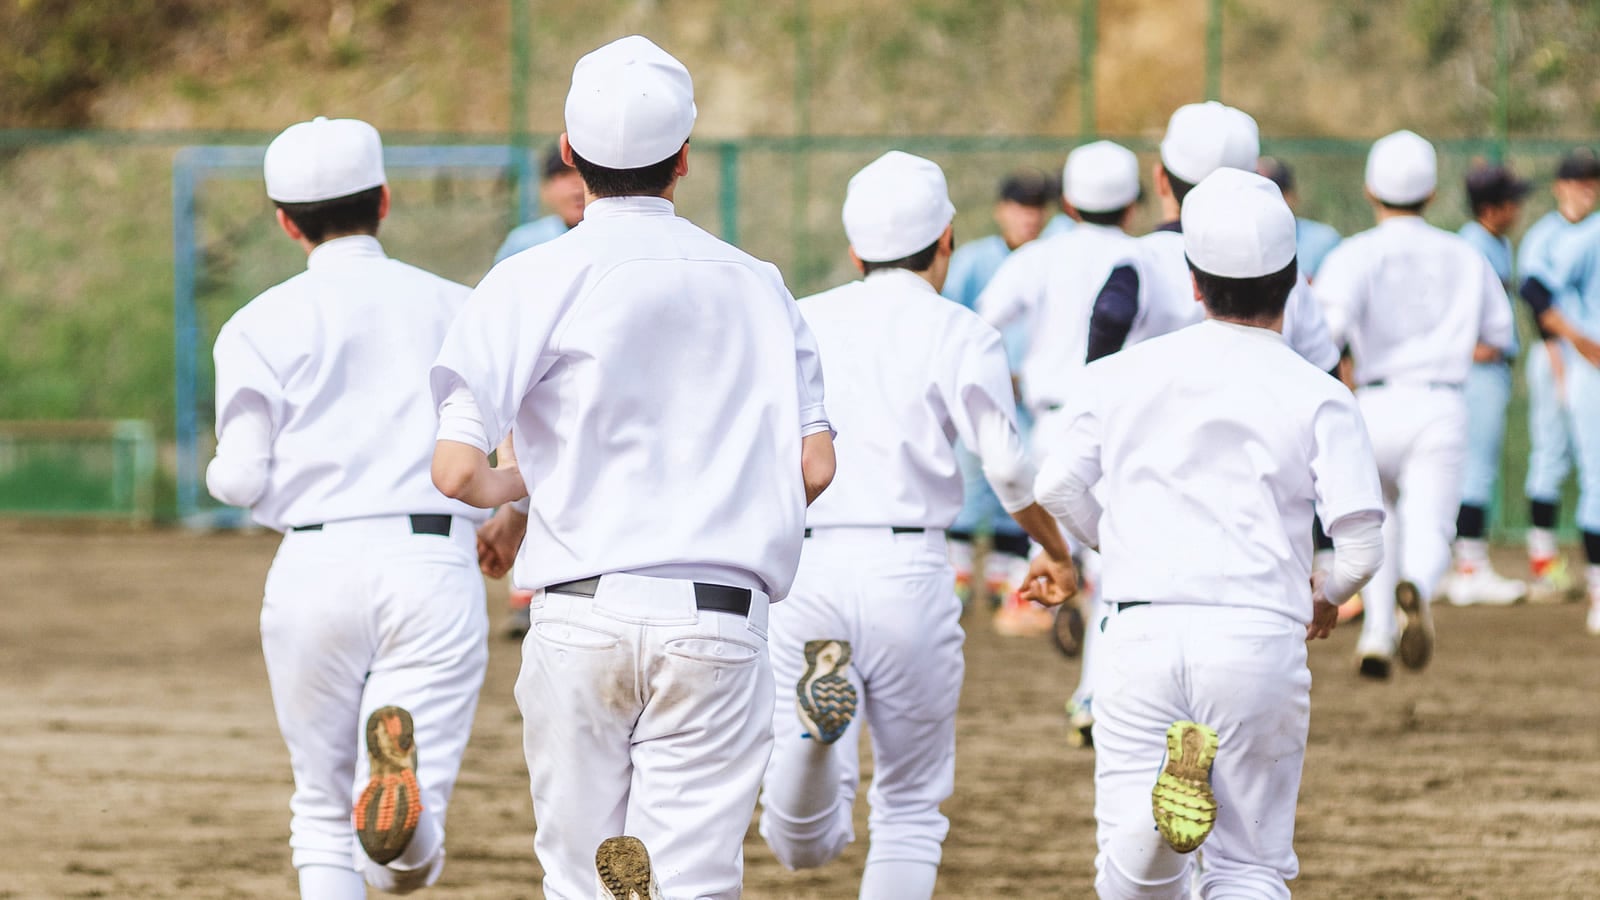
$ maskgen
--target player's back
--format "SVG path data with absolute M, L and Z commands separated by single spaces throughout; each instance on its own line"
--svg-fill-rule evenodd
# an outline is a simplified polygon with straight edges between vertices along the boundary
M 1339 244 L 1323 262 L 1314 288 L 1338 334 L 1347 336 L 1354 356 L 1356 381 L 1362 385 L 1389 381 L 1459 385 L 1466 379 L 1476 344 L 1482 340 L 1508 350 L 1511 342 L 1510 315 L 1499 280 L 1482 254 L 1463 238 L 1408 215 L 1392 218 Z M 1499 297 L 1496 308 L 1488 306 Z
M 800 301 L 800 310 L 817 341 L 826 383 L 836 386 L 828 398 L 828 417 L 838 432 L 836 473 L 832 484 L 807 512 L 809 526 L 896 526 L 944 529 L 953 522 L 962 504 L 963 482 L 953 444 L 958 434 L 953 419 L 961 387 L 981 380 L 975 371 L 984 361 L 994 362 L 994 375 L 1009 392 L 999 334 L 970 311 L 939 296 L 920 275 L 892 268 Z
M 724 581 L 784 595 L 793 572 L 805 507 L 799 464 L 802 411 L 796 373 L 798 314 L 777 270 L 674 215 L 668 200 L 631 196 L 594 201 L 580 224 L 561 237 L 518 254 L 491 271 L 472 298 L 492 312 L 473 328 L 512 328 L 523 347 L 544 348 L 543 355 L 510 365 L 514 396 L 479 407 L 516 409 L 516 449 L 532 507 L 523 557 L 534 561 L 547 584 L 616 571 L 649 572 L 672 566 L 697 566 L 701 577 L 720 567 Z M 447 362 L 459 372 L 471 370 L 474 341 L 490 347 L 492 335 L 473 332 Z
M 1101 458 L 1118 461 L 1114 470 L 1104 471 L 1097 493 L 1105 507 L 1100 526 L 1104 597 L 1111 602 L 1172 602 L 1261 607 L 1307 622 L 1310 615 L 1311 520 L 1318 493 L 1312 470 L 1315 455 L 1335 456 L 1324 443 L 1332 429 L 1358 433 L 1343 438 L 1364 442 L 1353 398 L 1345 388 L 1296 354 L 1273 331 L 1208 321 L 1099 360 L 1086 369 L 1083 402 L 1100 423 Z M 1330 522 L 1351 511 L 1332 509 Z
M 481 512 L 443 496 L 434 488 L 429 474 L 435 421 L 428 384 L 428 369 L 469 292 L 468 288 L 386 256 L 375 237 L 353 236 L 329 240 L 312 251 L 306 271 L 267 291 L 238 311 L 221 330 L 214 352 L 219 360 L 218 397 L 258 397 L 252 385 L 273 382 L 282 405 L 272 407 L 272 460 L 266 490 L 253 509 L 256 520 L 277 528 L 380 515 L 436 513 L 481 517 Z

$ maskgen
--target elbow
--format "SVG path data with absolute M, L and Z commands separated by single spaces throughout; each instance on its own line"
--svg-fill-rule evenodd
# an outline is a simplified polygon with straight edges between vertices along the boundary
M 236 465 L 218 456 L 209 464 L 206 471 L 206 482 L 209 493 L 218 501 L 229 506 L 248 508 L 258 502 L 265 491 L 268 477 L 267 466 L 263 464 Z
M 436 488 L 448 498 L 465 501 L 471 487 L 474 473 L 471 467 L 461 464 L 445 455 L 435 453 L 431 469 L 431 477 Z

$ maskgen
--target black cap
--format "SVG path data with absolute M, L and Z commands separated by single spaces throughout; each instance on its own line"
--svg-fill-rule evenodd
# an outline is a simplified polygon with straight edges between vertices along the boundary
M 1037 169 L 1023 169 L 1011 173 L 1002 180 L 999 186 L 999 200 L 1012 202 L 1031 207 L 1046 207 L 1056 202 L 1060 195 L 1060 183 Z
M 547 181 L 566 172 L 575 170 L 562 159 L 559 144 L 552 144 L 546 151 L 542 158 L 541 175 L 541 180 Z
M 1600 161 L 1592 150 L 1586 147 L 1580 147 L 1574 149 L 1562 158 L 1556 173 L 1557 180 L 1600 180 Z
M 1257 173 L 1275 183 L 1282 192 L 1293 191 L 1295 184 L 1293 171 L 1288 164 L 1274 157 L 1261 157 L 1258 162 Z
M 1532 188 L 1531 182 L 1519 178 L 1503 165 L 1483 165 L 1473 169 L 1466 175 L 1466 187 L 1470 206 L 1474 209 L 1485 206 L 1524 199 Z

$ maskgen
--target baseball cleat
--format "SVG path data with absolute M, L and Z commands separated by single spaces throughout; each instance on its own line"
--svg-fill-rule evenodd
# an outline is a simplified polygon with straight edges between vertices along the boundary
M 1422 670 L 1430 662 L 1434 648 L 1434 629 L 1428 602 L 1422 596 L 1415 585 L 1409 581 L 1401 581 L 1396 587 L 1395 595 L 1398 608 L 1405 615 L 1399 642 L 1399 654 L 1402 664 L 1412 671 Z
M 1586 619 L 1586 629 L 1589 635 L 1600 636 L 1600 597 L 1591 599 Z
M 1365 678 L 1376 680 L 1389 680 L 1392 668 L 1392 662 L 1389 655 L 1369 653 L 1360 656 L 1358 660 L 1358 674 Z
M 1075 597 L 1057 608 L 1051 634 L 1056 647 L 1066 658 L 1075 658 L 1081 655 L 1084 641 L 1085 621 L 1083 613 Z
M 1090 699 L 1080 703 L 1069 700 L 1066 705 L 1069 726 L 1068 741 L 1070 746 L 1093 749 L 1093 731 L 1094 720 Z
M 601 884 L 612 900 L 660 900 L 661 892 L 653 873 L 648 852 L 644 844 L 637 838 L 628 835 L 605 839 L 596 850 L 596 869 Z
M 367 856 L 380 865 L 387 864 L 400 856 L 412 838 L 423 810 L 420 790 L 416 777 L 417 756 L 411 715 L 400 707 L 386 706 L 373 711 L 367 722 L 366 739 L 371 775 L 368 783 L 354 806 L 354 825 L 361 844 Z
M 825 639 L 808 641 L 803 648 L 808 666 L 797 684 L 797 708 L 806 736 L 825 744 L 831 744 L 842 736 L 854 718 L 858 701 L 856 689 L 845 673 L 852 652 L 849 641 Z
M 1480 568 L 1458 570 L 1449 577 L 1441 593 L 1455 606 L 1503 606 L 1517 604 L 1528 595 L 1528 586 L 1520 581 L 1503 577 L 1486 565 Z
M 1217 804 L 1210 782 L 1211 769 L 1219 747 L 1219 739 L 1215 730 L 1205 725 L 1188 721 L 1179 721 L 1170 726 L 1166 734 L 1167 760 L 1152 792 L 1153 813 L 1159 832 L 1168 844 L 1179 853 L 1188 853 L 1198 848 L 1210 834 L 1216 820 Z
M 1564 557 L 1558 556 L 1550 559 L 1533 561 L 1530 565 L 1533 580 L 1529 583 L 1528 602 L 1536 604 L 1557 604 L 1577 599 L 1582 593 L 1569 571 Z

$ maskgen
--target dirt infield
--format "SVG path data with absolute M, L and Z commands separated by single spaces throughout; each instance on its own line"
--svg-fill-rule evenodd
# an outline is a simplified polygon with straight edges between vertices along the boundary
M 0 781 L 0 841 L 10 852 L 0 871 L 0 897 L 292 897 L 287 841 L 289 768 L 273 719 L 257 633 L 260 589 L 276 537 L 7 531 L 0 532 L 0 746 L 7 769 Z M 1390 685 L 1359 684 L 1350 671 L 1354 628 L 1315 648 L 1313 722 L 1297 839 L 1304 874 L 1292 887 L 1302 897 L 1576 897 L 1600 895 L 1600 640 L 1583 635 L 1581 606 L 1439 611 L 1440 656 L 1423 676 L 1400 672 Z M 946 808 L 952 822 L 939 889 L 944 898 L 1092 896 L 1092 754 L 1066 747 L 1060 708 L 1077 672 L 1043 640 L 1002 639 L 969 618 L 968 679 L 962 707 L 957 794 Z M 495 639 L 487 684 L 450 819 L 450 860 L 442 884 L 427 895 L 438 899 L 538 897 L 532 818 L 512 686 L 518 663 L 515 645 Z M 746 892 L 752 898 L 853 897 L 865 850 L 864 815 L 846 858 L 822 871 L 792 875 L 780 869 L 752 830 Z

